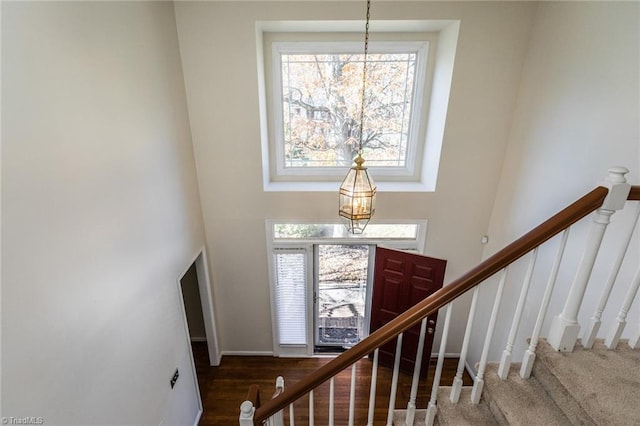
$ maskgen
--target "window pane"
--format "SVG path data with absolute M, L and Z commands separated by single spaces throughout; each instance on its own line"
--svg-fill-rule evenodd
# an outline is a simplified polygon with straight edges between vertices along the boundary
M 416 239 L 418 236 L 418 224 L 414 223 L 400 224 L 368 224 L 363 234 L 349 234 L 343 224 L 294 224 L 278 223 L 274 225 L 274 239 L 278 240 L 295 239 L 324 239 L 339 238 L 360 239 L 381 238 L 404 239 Z
M 360 341 L 364 336 L 364 314 L 366 293 L 369 247 L 365 245 L 318 245 L 318 307 L 317 332 L 319 345 L 352 345 Z
M 344 54 L 280 54 L 282 83 L 282 100 L 284 143 L 284 167 L 289 168 L 314 167 L 349 167 L 357 154 L 359 134 L 363 64 L 363 54 L 359 53 Z M 417 53 L 371 53 L 367 59 L 367 83 L 363 137 L 363 154 L 368 166 L 402 167 L 406 166 L 415 70 Z
M 306 334 L 306 266 L 304 253 L 277 253 L 276 258 L 276 302 L 279 337 L 279 345 L 301 345 L 307 343 Z
M 274 237 L 276 240 L 283 239 L 295 239 L 332 238 L 335 232 L 335 228 L 344 228 L 344 225 L 332 224 L 298 224 L 278 223 L 274 225 Z
M 369 224 L 362 235 L 369 238 L 382 238 L 405 239 L 416 239 L 418 236 L 418 224 Z

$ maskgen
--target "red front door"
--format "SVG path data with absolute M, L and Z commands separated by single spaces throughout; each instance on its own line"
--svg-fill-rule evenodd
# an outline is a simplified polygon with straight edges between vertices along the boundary
M 446 261 L 421 255 L 377 247 L 376 250 L 370 331 L 375 331 L 442 287 L 445 273 Z M 400 367 L 404 371 L 413 372 L 418 345 L 420 324 L 403 333 L 402 353 Z M 396 338 L 380 348 L 379 355 L 380 365 L 392 366 L 395 356 Z M 433 340 L 433 332 L 426 335 L 422 361 L 421 376 L 425 377 L 427 373 Z M 437 318 L 437 313 L 428 317 L 428 329 L 435 330 Z

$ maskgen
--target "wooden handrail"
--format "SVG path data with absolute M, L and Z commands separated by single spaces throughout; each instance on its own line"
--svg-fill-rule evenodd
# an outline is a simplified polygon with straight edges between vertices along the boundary
M 631 186 L 631 189 L 629 194 L 627 198 L 628 200 L 639 201 L 640 201 L 640 186 L 638 185 L 634 185 L 636 186 Z
M 253 407 L 257 409 L 261 406 L 260 400 L 260 396 L 259 385 L 255 384 L 254 384 L 250 386 L 246 399 L 246 401 L 250 401 L 253 405 Z
M 437 291 L 376 331 L 350 349 L 286 389 L 280 396 L 267 402 L 254 413 L 254 425 L 260 425 L 266 419 L 287 406 L 338 373 L 416 324 L 420 321 L 493 275 L 601 206 L 609 190 L 604 187 L 598 187 L 541 224 L 517 240 L 510 244 L 443 288 Z

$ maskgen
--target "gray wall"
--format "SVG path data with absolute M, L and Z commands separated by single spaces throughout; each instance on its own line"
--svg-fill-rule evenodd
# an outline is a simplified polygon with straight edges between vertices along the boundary
M 486 257 L 515 239 L 592 189 L 607 176 L 607 168 L 617 165 L 625 166 L 632 171 L 626 176 L 631 183 L 640 184 L 640 135 L 638 121 L 640 114 L 640 5 L 636 2 L 543 2 L 539 6 L 527 54 L 502 174 L 489 230 L 490 242 L 485 251 Z M 584 326 L 594 311 L 623 237 L 623 226 L 633 208 L 614 216 L 604 241 L 580 314 L 580 323 Z M 583 249 L 590 218 L 572 228 L 568 246 L 543 333 L 544 337 L 552 317 L 561 311 Z M 514 352 L 514 359 L 520 358 L 531 330 L 559 241 L 557 237 L 539 256 L 526 312 L 533 318 L 523 323 Z M 639 258 L 640 237 L 636 234 L 607 308 L 600 334 L 604 338 L 621 305 Z M 526 264 L 509 271 L 512 278 L 508 282 L 505 298 L 513 300 L 517 298 Z M 498 351 L 502 351 L 509 332 L 510 321 L 498 324 L 494 340 L 496 344 L 491 359 L 499 359 Z M 485 289 L 481 301 L 490 307 L 495 291 L 495 287 Z M 478 327 L 488 319 L 488 309 L 482 312 Z M 628 318 L 637 319 L 637 303 Z M 507 313 L 513 312 L 514 305 L 502 309 Z M 479 348 L 473 354 L 479 358 Z
M 259 119 L 255 20 L 363 20 L 364 8 L 360 2 L 312 2 L 176 2 L 175 7 L 189 109 L 216 300 L 216 312 L 223 350 L 244 353 L 268 353 L 272 351 L 272 333 L 264 219 L 299 219 L 336 220 L 337 192 L 263 192 Z M 461 274 L 480 260 L 482 251 L 481 238 L 486 232 L 497 187 L 535 6 L 530 3 L 490 2 L 374 2 L 371 13 L 372 20 L 403 19 L 461 19 L 461 24 L 437 186 L 433 193 L 379 193 L 376 219 L 428 219 L 426 254 L 448 260 L 446 282 Z M 457 329 L 451 334 L 454 341 L 460 337 Z
M 198 400 L 192 372 L 177 281 L 204 244 L 203 228 L 172 3 L 158 2 L 2 2 L 2 416 L 42 416 L 45 424 L 76 425 L 105 424 L 193 424 L 198 410 Z M 177 366 L 182 374 L 173 391 L 168 383 Z

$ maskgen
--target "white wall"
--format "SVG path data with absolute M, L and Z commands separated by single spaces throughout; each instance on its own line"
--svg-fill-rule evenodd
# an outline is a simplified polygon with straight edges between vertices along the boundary
M 485 257 L 498 250 L 593 188 L 606 176 L 608 168 L 615 165 L 625 165 L 632 171 L 627 177 L 631 183 L 640 184 L 639 116 L 640 88 L 640 5 L 636 2 L 542 2 L 539 6 L 528 50 L 506 156 L 489 230 L 491 241 L 486 248 Z M 560 311 L 581 252 L 588 221 L 574 228 L 548 319 Z M 589 289 L 581 313 L 582 325 L 592 315 L 615 253 L 605 250 L 601 255 Z M 541 254 L 533 287 L 533 299 L 539 301 L 555 254 L 556 241 Z M 633 244 L 619 281 L 628 284 L 638 259 L 638 237 Z M 610 250 L 617 250 L 622 237 L 618 226 L 622 215 L 617 215 L 604 242 Z M 617 288 L 606 314 L 610 317 L 618 311 L 627 284 Z M 494 340 L 497 349 L 503 349 L 510 323 L 499 323 Z M 518 357 L 533 326 L 528 320 L 524 332 L 520 334 L 516 351 Z M 523 278 L 521 274 L 519 280 L 511 280 L 507 298 L 517 298 L 516 289 Z M 485 306 L 489 306 L 493 299 L 494 288 L 484 290 Z M 608 332 L 609 319 L 603 326 L 601 333 Z M 493 352 L 492 359 L 496 359 L 498 352 Z
M 45 424 L 193 424 L 199 408 L 190 361 L 177 280 L 204 243 L 203 229 L 172 4 L 159 2 L 104 3 L 90 2 L 2 2 L 2 10 L 2 388 L 2 416 L 42 416 Z M 175 389 L 171 390 L 168 382 L 177 366 L 181 374 Z
M 261 152 L 259 124 L 255 20 L 364 19 L 364 4 L 355 2 L 302 2 L 176 2 L 175 8 L 206 231 L 216 297 L 216 312 L 223 350 L 229 352 L 272 352 L 272 336 L 264 219 L 336 219 L 337 193 L 265 193 L 262 188 Z M 461 19 L 461 26 L 436 193 L 379 193 L 376 219 L 429 219 L 425 253 L 448 260 L 446 282 L 460 275 L 480 260 L 482 249 L 480 238 L 487 230 L 505 150 L 520 74 L 536 4 L 501 2 L 374 2 L 371 13 L 372 20 L 431 19 Z M 460 339 L 458 326 L 451 339 Z

